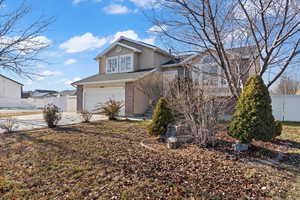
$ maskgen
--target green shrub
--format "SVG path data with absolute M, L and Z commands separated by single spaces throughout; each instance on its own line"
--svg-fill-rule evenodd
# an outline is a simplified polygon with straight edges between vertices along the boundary
M 275 136 L 276 130 L 274 118 L 272 114 L 271 98 L 268 90 L 263 81 L 261 77 L 257 76 L 252 76 L 248 80 L 244 89 L 237 103 L 234 114 L 229 126 L 229 135 L 230 135 L 238 140 L 242 143 L 251 143 L 252 140 L 271 141 Z
M 167 128 L 168 124 L 174 121 L 174 119 L 170 109 L 168 108 L 167 101 L 165 98 L 160 98 L 155 108 L 152 121 L 149 127 L 149 134 L 155 136 L 164 136 L 167 130 Z
M 117 101 L 112 99 L 109 99 L 108 101 L 103 104 L 102 103 L 98 109 L 102 115 L 103 114 L 106 115 L 109 119 L 110 120 L 115 120 L 117 119 L 116 116 L 119 115 L 119 114 L 121 110 L 124 105 L 121 101 Z
M 281 135 L 283 128 L 281 121 L 277 121 L 273 122 L 275 123 L 275 135 L 274 136 L 276 137 Z
M 49 128 L 55 128 L 60 120 L 61 120 L 62 116 L 61 110 L 55 105 L 53 104 L 49 104 L 45 106 L 44 105 L 43 111 L 43 115 L 44 119 L 47 124 Z

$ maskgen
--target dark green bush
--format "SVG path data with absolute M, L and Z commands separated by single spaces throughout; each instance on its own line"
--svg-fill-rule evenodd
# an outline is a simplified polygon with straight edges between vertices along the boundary
M 277 121 L 273 122 L 275 123 L 275 137 L 280 136 L 282 132 L 282 128 L 283 129 L 281 121 Z
M 165 98 L 160 98 L 155 108 L 153 116 L 152 121 L 149 127 L 149 134 L 155 136 L 164 136 L 167 130 L 167 128 L 168 124 L 174 121 L 174 119 L 170 109 L 168 108 L 167 101 Z
M 53 104 L 49 104 L 45 106 L 44 105 L 43 111 L 43 115 L 44 119 L 47 124 L 49 128 L 55 128 L 60 120 L 61 120 L 62 116 L 61 110 L 55 105 Z
M 271 98 L 268 89 L 260 76 L 252 76 L 248 80 L 244 89 L 237 103 L 234 114 L 229 126 L 229 135 L 230 135 L 238 140 L 242 143 L 251 143 L 252 140 L 271 141 L 275 136 L 276 130 L 274 118 L 272 114 Z

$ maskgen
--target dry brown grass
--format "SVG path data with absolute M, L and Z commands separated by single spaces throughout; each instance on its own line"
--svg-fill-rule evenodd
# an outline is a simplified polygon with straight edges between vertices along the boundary
M 35 111 L 33 112 L 18 112 L 0 113 L 0 118 L 14 117 L 19 116 L 24 116 L 29 115 L 40 114 L 43 112 L 39 111 Z
M 17 133 L 11 136 L 0 136 L 0 199 L 7 199 L 95 199 L 252 199 L 283 199 L 290 188 L 291 176 L 284 171 L 272 167 L 249 165 L 241 160 L 236 161 L 228 159 L 229 153 L 222 150 L 222 145 L 218 148 L 199 148 L 193 145 L 180 149 L 171 151 L 163 148 L 158 152 L 149 151 L 141 146 L 139 142 L 148 137 L 144 122 L 116 121 L 118 122 L 105 121 L 51 129 L 47 129 L 31 132 Z

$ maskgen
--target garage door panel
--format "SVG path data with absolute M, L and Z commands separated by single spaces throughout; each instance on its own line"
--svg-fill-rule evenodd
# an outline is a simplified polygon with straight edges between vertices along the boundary
M 110 98 L 119 101 L 123 101 L 121 102 L 125 103 L 125 88 L 119 87 L 112 87 L 110 88 L 85 88 L 84 91 L 84 109 L 88 111 L 93 112 L 95 111 L 96 107 L 104 103 L 110 99 Z M 120 113 L 120 115 L 125 115 L 125 107 L 123 107 Z

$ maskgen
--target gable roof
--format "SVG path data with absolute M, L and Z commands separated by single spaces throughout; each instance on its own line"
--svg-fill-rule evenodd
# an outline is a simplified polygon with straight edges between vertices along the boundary
M 118 45 L 125 46 L 123 47 L 128 48 L 138 52 L 141 52 L 141 50 L 135 48 L 125 44 L 121 43 L 121 40 L 123 40 L 131 42 L 142 46 L 145 47 L 149 48 L 155 51 L 168 56 L 172 56 L 169 53 L 162 49 L 158 47 L 141 41 L 135 40 L 122 36 L 118 39 L 102 52 L 95 58 L 96 60 L 100 58 L 108 52 L 113 48 Z
M 125 44 L 118 42 L 116 42 L 114 43 L 103 51 L 103 52 L 99 54 L 96 58 L 96 59 L 99 58 L 100 58 L 111 50 L 115 47 L 117 46 L 121 46 L 131 50 L 138 53 L 141 53 L 142 51 L 138 49 Z
M 0 76 L 6 79 L 16 83 L 22 86 L 25 86 L 23 84 L 16 81 L 1 74 L 0 75 Z
M 156 69 L 146 69 L 148 70 L 144 70 L 136 72 L 122 73 L 104 74 L 99 74 L 91 76 L 76 82 L 72 83 L 71 85 L 75 86 L 80 85 L 90 84 L 105 83 L 124 82 L 135 81 L 141 78 L 154 71 Z
M 243 58 L 250 58 L 251 54 L 254 54 L 256 50 L 254 46 L 245 46 L 243 47 L 227 49 L 225 50 L 234 55 L 240 56 Z M 164 67 L 174 67 L 185 64 L 185 63 L 194 59 L 195 58 L 200 57 L 198 56 L 208 55 L 207 50 L 205 51 L 203 51 L 196 53 L 193 54 L 183 58 L 184 59 L 179 60 L 179 62 L 170 63 L 166 63 L 161 66 Z

